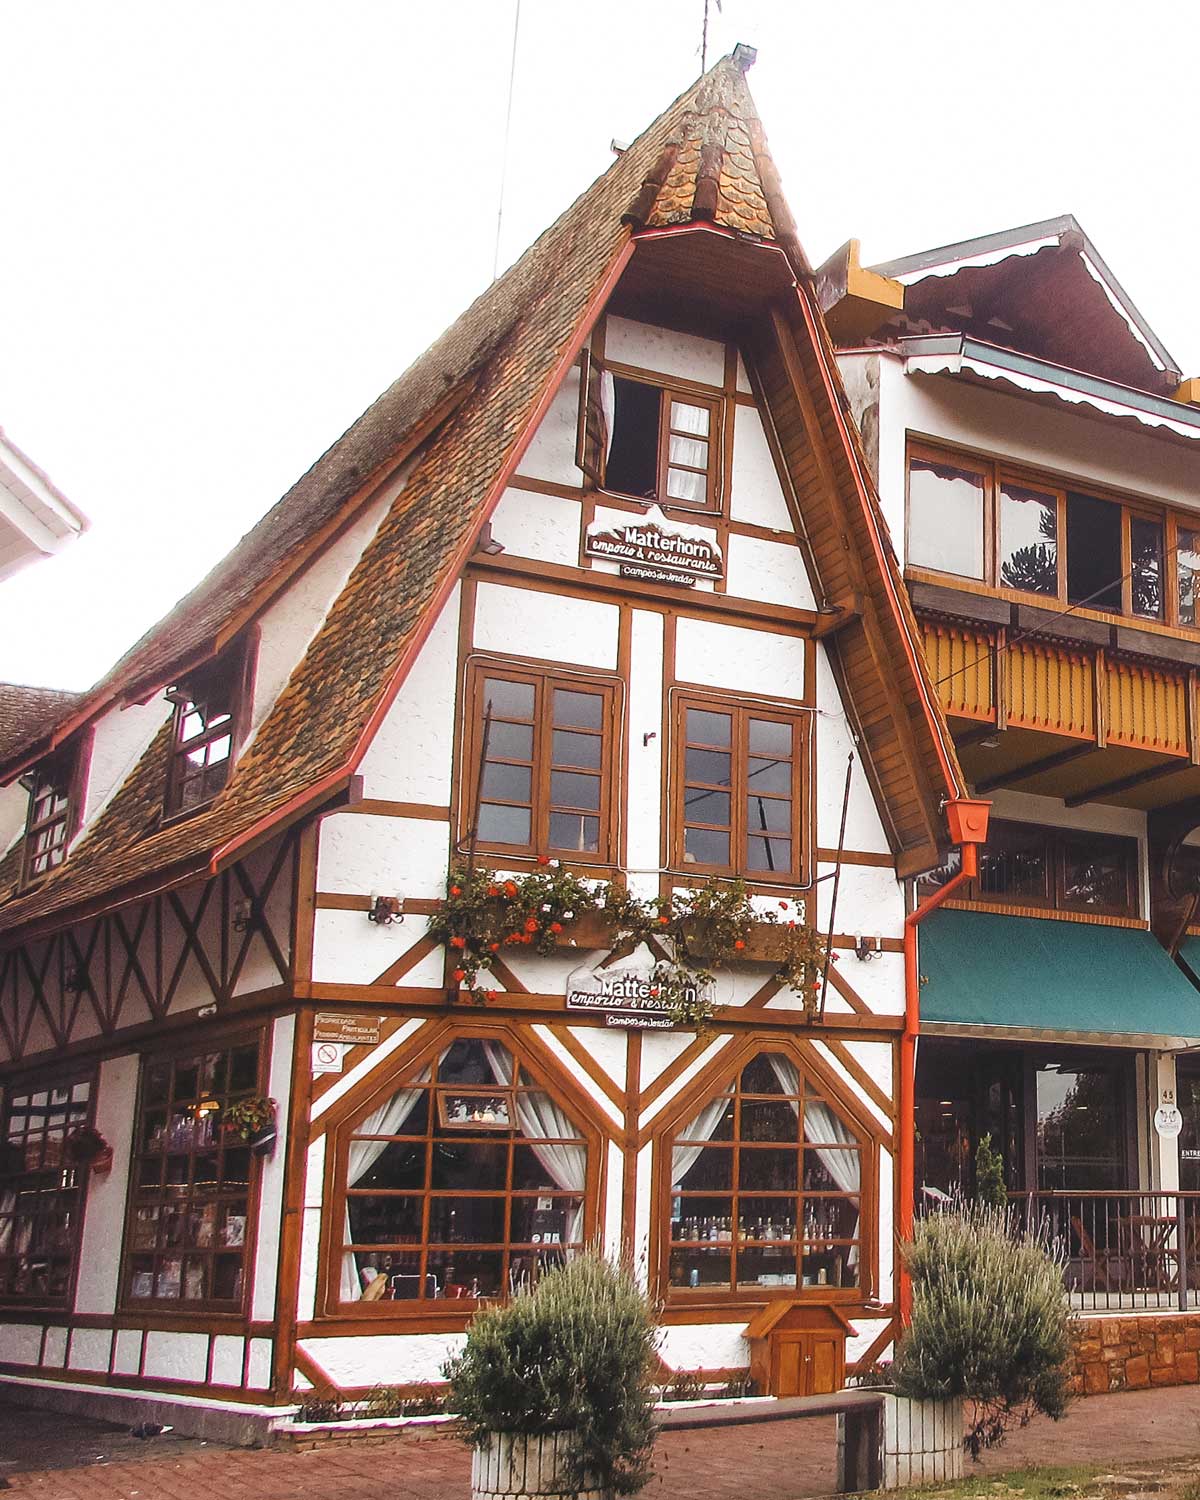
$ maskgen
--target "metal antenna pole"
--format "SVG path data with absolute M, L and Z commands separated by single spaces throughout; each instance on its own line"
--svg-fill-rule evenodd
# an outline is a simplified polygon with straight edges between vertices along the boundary
M 515 0 L 509 83 L 503 144 L 500 187 L 493 264 L 493 281 L 498 278 L 501 242 L 501 232 L 506 184 L 517 53 L 521 0 Z

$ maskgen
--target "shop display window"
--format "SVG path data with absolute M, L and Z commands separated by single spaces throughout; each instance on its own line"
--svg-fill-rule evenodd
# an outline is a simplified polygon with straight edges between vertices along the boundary
M 255 1159 L 247 1142 L 221 1125 L 228 1104 L 260 1094 L 260 1047 L 256 1038 L 231 1044 L 222 1049 L 147 1060 L 143 1068 L 135 1142 L 124 1263 L 123 1296 L 126 1305 L 237 1311 L 243 1306 L 254 1200 Z
M 69 1162 L 66 1142 L 73 1132 L 92 1122 L 95 1084 L 92 1074 L 40 1088 L 16 1087 L 9 1093 L 4 1114 L 4 1132 L 0 1147 L 0 1304 L 67 1305 L 78 1258 L 86 1168 Z
M 472 1303 L 506 1295 L 579 1250 L 587 1242 L 595 1155 L 587 1137 L 553 1093 L 503 1041 L 485 1036 L 462 1036 L 435 1058 L 402 1077 L 389 1095 L 338 1133 L 334 1302 L 366 1310 L 374 1304 Z

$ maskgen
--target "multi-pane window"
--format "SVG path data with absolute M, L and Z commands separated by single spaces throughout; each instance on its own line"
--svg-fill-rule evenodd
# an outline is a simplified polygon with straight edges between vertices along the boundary
M 85 1168 L 70 1162 L 66 1144 L 72 1132 L 92 1122 L 93 1080 L 89 1076 L 46 1088 L 13 1090 L 7 1102 L 3 1140 L 0 1144 L 0 1301 L 12 1303 L 63 1304 L 68 1300 L 77 1256 L 82 1217 Z
M 612 686 L 536 672 L 478 667 L 473 674 L 471 732 L 468 736 L 468 793 L 476 792 L 474 840 L 480 847 L 599 860 L 609 857 L 613 699 Z
M 1067 489 L 1052 481 L 1009 472 L 1003 463 L 912 446 L 910 450 L 906 564 L 1048 599 L 1058 603 L 1173 624 L 1196 625 L 1195 578 L 1200 572 L 1200 533 L 1182 516 L 1148 506 Z M 1167 557 L 1175 553 L 1174 588 L 1168 587 Z
M 26 882 L 37 880 L 59 866 L 66 859 L 74 810 L 72 804 L 76 776 L 77 756 L 74 751 L 66 751 L 42 761 L 35 767 L 26 782 L 30 794 L 24 853 L 24 878 Z
M 197 673 L 168 695 L 175 704 L 170 767 L 166 804 L 168 813 L 186 812 L 210 802 L 225 785 L 231 768 L 235 744 L 240 664 L 223 660 Z
M 212 1051 L 149 1060 L 144 1066 L 139 1104 L 125 1254 L 124 1302 L 185 1309 L 200 1306 L 221 1310 L 240 1310 L 243 1300 L 254 1174 L 252 1151 L 241 1136 L 222 1127 L 223 1111 L 233 1102 L 259 1093 L 259 1047 L 256 1039 Z
M 588 1236 L 587 1209 L 592 1191 L 588 1140 L 557 1099 L 502 1041 L 481 1036 L 458 1038 L 434 1060 L 411 1071 L 386 1098 L 343 1130 L 339 1137 L 337 1233 L 332 1304 L 460 1302 L 509 1294 L 584 1246 Z
M 870 1196 L 864 1190 L 865 1146 L 856 1130 L 787 1054 L 766 1052 L 752 1059 L 727 1086 L 663 1143 L 669 1155 L 669 1232 L 667 1236 L 667 1284 L 672 1297 L 719 1294 L 768 1295 L 804 1288 L 861 1286 L 864 1237 L 863 1213 Z
M 1038 908 L 1086 911 L 1104 915 L 1137 916 L 1139 902 L 1137 888 L 1138 853 L 1136 840 L 1107 834 L 1055 828 L 993 819 L 989 825 L 987 846 L 980 852 L 978 875 L 956 892 L 960 899 L 999 902 Z M 932 879 L 937 884 L 952 871 L 947 869 Z
M 766 879 L 795 879 L 801 871 L 800 820 L 803 781 L 804 735 L 801 717 L 755 708 L 682 698 L 677 707 L 678 740 L 677 857 L 684 865 Z
M 594 360 L 587 362 L 580 434 L 580 463 L 593 480 L 607 490 L 666 505 L 715 510 L 718 499 L 718 450 L 722 400 L 607 371 Z

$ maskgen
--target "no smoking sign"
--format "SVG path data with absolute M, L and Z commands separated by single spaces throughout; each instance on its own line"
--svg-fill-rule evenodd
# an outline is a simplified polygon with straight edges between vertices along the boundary
M 317 1042 L 312 1045 L 312 1074 L 331 1073 L 342 1073 L 345 1044 L 333 1042 Z

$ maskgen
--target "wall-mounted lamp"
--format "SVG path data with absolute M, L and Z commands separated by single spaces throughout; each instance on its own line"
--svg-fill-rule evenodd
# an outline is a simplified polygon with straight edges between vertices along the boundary
M 79 994 L 88 988 L 89 981 L 83 969 L 76 965 L 71 965 L 66 970 L 62 981 L 64 990 L 69 993 Z
M 403 920 L 402 897 L 376 895 L 367 913 L 368 920 L 380 926 L 387 926 L 395 922 Z
M 860 962 L 868 962 L 881 956 L 881 951 L 878 938 L 856 934 L 854 950 L 855 956 Z
M 256 915 L 254 902 L 247 897 L 234 902 L 232 910 L 232 925 L 237 932 L 245 932 L 256 924 Z
M 495 556 L 505 551 L 504 545 L 493 537 L 491 521 L 485 523 L 481 530 L 477 546 L 477 550 L 489 556 Z

